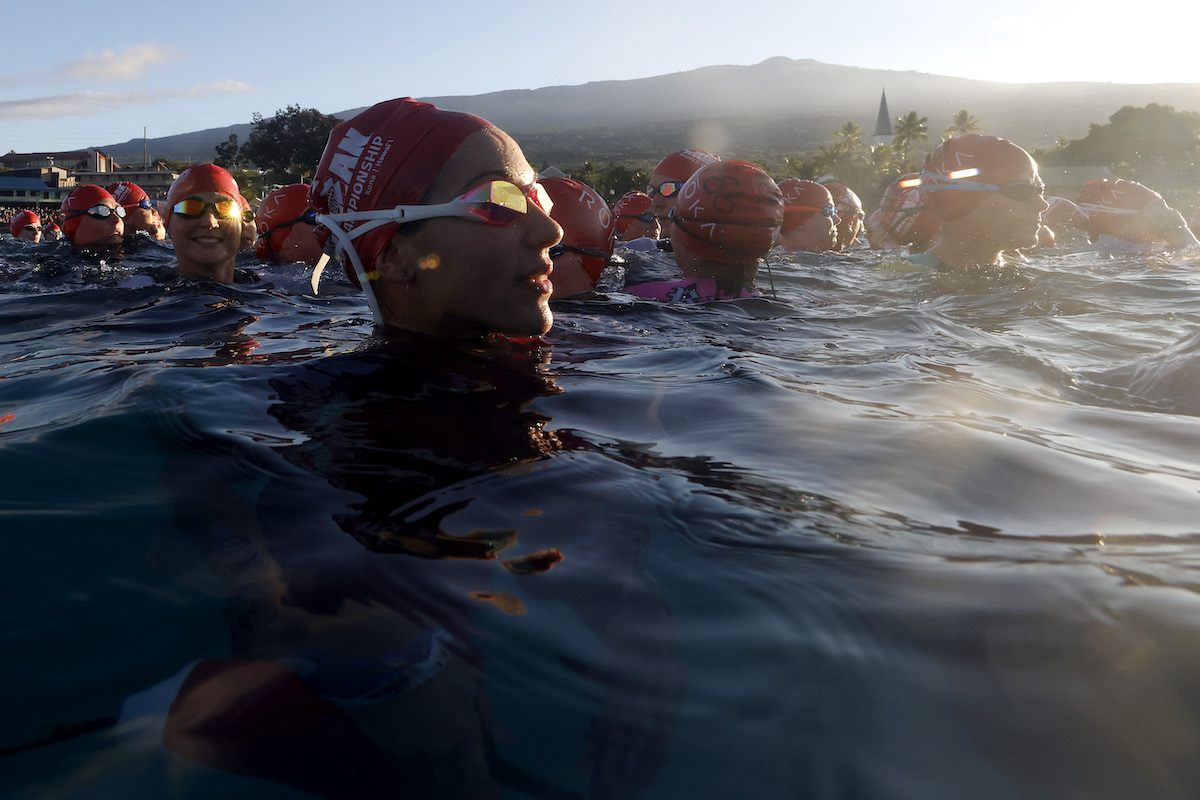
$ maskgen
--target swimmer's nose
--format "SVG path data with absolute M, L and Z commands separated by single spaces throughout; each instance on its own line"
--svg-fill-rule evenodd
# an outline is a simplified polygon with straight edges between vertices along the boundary
M 548 248 L 560 242 L 563 235 L 563 229 L 548 213 L 535 203 L 529 203 L 526 218 L 529 233 L 538 249 Z

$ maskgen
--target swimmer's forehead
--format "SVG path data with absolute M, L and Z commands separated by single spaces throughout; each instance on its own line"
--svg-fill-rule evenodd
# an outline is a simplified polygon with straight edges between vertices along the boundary
M 507 135 L 495 128 L 488 128 L 477 132 L 468 137 L 446 164 L 431 190 L 427 202 L 444 202 L 490 180 L 507 180 L 524 188 L 532 185 L 537 180 L 537 173 L 528 162 L 517 144 Z

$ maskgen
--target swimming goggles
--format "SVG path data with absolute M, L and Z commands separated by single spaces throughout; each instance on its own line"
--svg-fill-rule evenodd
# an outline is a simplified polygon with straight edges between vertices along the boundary
M 686 181 L 665 181 L 657 187 L 648 184 L 646 191 L 647 195 L 652 198 L 657 195 L 661 195 L 664 197 L 672 197 L 681 189 Z
M 553 207 L 553 202 L 542 185 L 536 182 L 525 188 L 506 180 L 493 180 L 476 187 L 445 203 L 418 205 L 398 205 L 391 208 L 316 215 L 317 222 L 329 230 L 335 242 L 332 253 L 327 252 L 315 268 L 312 282 L 315 287 L 327 261 L 345 252 L 350 261 L 355 275 L 367 298 L 375 319 L 381 325 L 383 320 L 370 281 L 378 277 L 378 272 L 367 273 L 352 241 L 382 226 L 436 218 L 461 218 L 498 226 L 514 225 L 528 213 L 530 200 L 548 215 Z M 364 222 L 348 231 L 341 226 L 347 222 Z
M 271 245 L 271 238 L 276 232 L 287 228 L 298 223 L 302 223 L 314 226 L 318 224 L 317 219 L 317 213 L 315 209 L 308 209 L 298 217 L 277 224 L 271 227 L 260 235 L 266 243 L 266 247 L 269 253 L 273 253 L 273 249 Z
M 619 219 L 629 219 L 638 221 L 647 224 L 653 223 L 658 217 L 648 211 L 637 215 L 625 214 L 621 214 L 615 215 Z
M 66 218 L 74 218 L 85 214 L 97 219 L 105 219 L 114 214 L 119 218 L 124 218 L 126 215 L 124 208 L 120 206 L 113 207 L 103 204 L 97 204 L 85 210 L 77 210 L 67 211 Z
M 610 259 L 610 254 L 604 250 L 588 247 L 581 247 L 570 245 L 560 243 L 551 247 L 548 252 L 550 258 L 554 259 L 568 252 L 572 252 L 601 259 L 606 262 Z
M 921 175 L 937 179 L 950 181 L 950 183 L 940 183 L 932 184 L 921 182 L 921 189 L 927 191 L 946 190 L 995 191 L 1008 198 L 1022 202 L 1031 200 L 1037 197 L 1044 196 L 1045 186 L 1041 181 L 1035 182 L 1017 181 L 1000 184 L 995 184 L 955 178 L 928 171 L 922 171 Z
M 23 228 L 25 230 L 38 231 L 42 231 L 42 226 L 30 224 L 26 224 Z
M 177 203 L 172 207 L 173 213 L 185 218 L 198 218 L 211 208 L 213 215 L 220 219 L 233 219 L 241 214 L 241 206 L 235 199 L 222 199 L 211 203 L 198 198 L 187 198 Z
M 821 207 L 817 207 L 793 205 L 789 205 L 785 206 L 785 211 L 802 211 L 819 212 L 826 217 L 833 218 L 835 215 L 835 207 L 831 204 L 826 204 Z

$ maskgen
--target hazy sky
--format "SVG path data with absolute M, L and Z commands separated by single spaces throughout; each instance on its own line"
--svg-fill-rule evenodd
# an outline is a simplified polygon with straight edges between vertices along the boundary
M 1012 0 L 1002 3 L 905 3 L 894 0 L 834 0 L 821 5 L 797 0 L 694 1 L 684 4 L 613 1 L 586 3 L 540 0 L 524 2 L 353 0 L 258 0 L 236 5 L 163 2 L 137 9 L 144 23 L 132 22 L 135 6 L 64 0 L 49 5 L 0 0 L 0 14 L 5 21 L 4 68 L 0 75 L 0 152 L 74 149 L 141 138 L 144 127 L 150 138 L 247 122 L 256 111 L 268 116 L 292 103 L 330 113 L 399 96 L 472 95 L 493 91 L 646 77 L 719 64 L 751 65 L 774 56 L 810 58 L 828 63 L 1013 82 L 1075 80 L 1123 83 L 1200 82 L 1200 59 L 1192 55 L 1200 11 L 1166 0 L 1091 4 L 1070 0 Z M 877 105 L 874 97 L 864 99 L 864 120 Z

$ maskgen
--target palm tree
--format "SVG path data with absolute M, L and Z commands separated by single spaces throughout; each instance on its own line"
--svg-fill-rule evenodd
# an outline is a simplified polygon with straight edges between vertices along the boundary
M 953 118 L 952 125 L 943 131 L 943 140 L 971 133 L 979 132 L 981 129 L 978 119 L 974 117 L 968 110 L 962 109 L 955 114 Z
M 927 128 L 926 129 L 927 118 L 918 116 L 917 111 L 910 111 L 907 115 L 897 118 L 893 138 L 893 148 L 900 151 L 902 164 L 906 166 L 908 162 L 909 151 L 912 144 L 917 141 L 928 141 Z
M 865 146 L 862 138 L 865 133 L 861 126 L 851 120 L 843 123 L 840 129 L 832 134 L 839 140 L 834 143 L 834 151 L 850 154 L 862 150 Z

